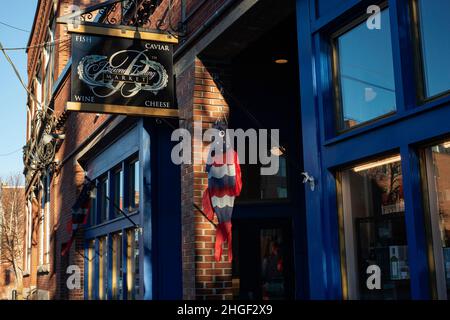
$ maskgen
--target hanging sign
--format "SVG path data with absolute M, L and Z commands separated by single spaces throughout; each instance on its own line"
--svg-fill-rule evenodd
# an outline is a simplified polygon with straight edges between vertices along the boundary
M 111 28 L 83 25 L 74 26 L 69 24 L 68 28 L 72 35 L 71 101 L 67 103 L 67 110 L 85 112 L 106 113 L 145 116 L 168 117 L 175 117 L 179 115 L 174 102 L 173 45 L 178 41 L 169 35 L 138 31 L 129 29 Z

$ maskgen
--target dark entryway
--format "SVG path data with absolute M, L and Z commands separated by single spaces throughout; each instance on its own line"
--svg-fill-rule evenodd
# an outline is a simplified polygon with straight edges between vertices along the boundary
M 234 298 L 248 300 L 258 299 L 269 300 L 290 299 L 294 299 L 294 288 L 293 251 L 293 242 L 291 230 L 292 226 L 289 220 L 282 220 L 278 219 L 270 220 L 258 220 L 249 219 L 247 220 L 237 220 L 234 225 L 233 236 L 233 247 L 234 251 L 233 270 L 233 282 Z
M 216 79 L 217 86 L 223 89 L 222 93 L 230 108 L 228 127 L 232 129 L 241 129 L 268 130 L 270 144 L 270 129 L 279 129 L 279 144 L 282 148 L 271 151 L 279 153 L 279 169 L 276 175 L 261 175 L 262 163 L 252 164 L 241 164 L 243 185 L 242 193 L 236 201 L 233 216 L 233 296 L 237 299 L 308 299 L 308 285 L 304 189 L 301 175 L 303 163 L 300 108 L 299 73 L 295 9 L 295 1 L 281 9 L 270 13 L 272 1 L 265 0 L 251 12 L 240 18 L 238 22 L 212 43 L 199 57 Z M 247 151 L 251 147 L 247 141 Z M 248 153 L 244 157 L 248 159 Z

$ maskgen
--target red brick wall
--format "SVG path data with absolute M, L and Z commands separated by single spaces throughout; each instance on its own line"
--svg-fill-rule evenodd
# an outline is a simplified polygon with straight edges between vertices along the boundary
M 66 137 L 56 156 L 61 165 L 51 183 L 51 215 L 52 227 L 51 246 L 54 250 L 50 257 L 51 266 L 49 274 L 37 276 L 37 287 L 50 291 L 50 298 L 83 299 L 83 289 L 68 292 L 65 281 L 66 265 L 77 264 L 83 272 L 83 257 L 75 252 L 76 248 L 82 251 L 82 243 L 80 239 L 74 244 L 66 261 L 60 256 L 61 246 L 70 239 L 66 227 L 71 218 L 71 206 L 77 197 L 84 175 L 81 167 L 76 163 L 73 152 L 110 116 L 80 113 L 70 113 L 65 124 Z M 207 179 L 203 164 L 182 165 L 181 182 L 182 191 L 183 275 L 183 294 L 185 299 L 231 299 L 231 266 L 227 261 L 227 251 L 225 247 L 222 262 L 214 262 L 213 249 L 215 237 L 215 229 L 200 213 L 195 212 L 192 205 L 194 201 L 200 205 L 202 194 L 207 185 Z M 181 74 L 177 75 L 177 93 L 181 114 L 180 126 L 189 129 L 193 134 L 193 121 L 202 121 L 204 129 L 209 128 L 216 119 L 222 115 L 222 108 L 227 115 L 229 109 L 213 80 L 211 72 L 217 72 L 226 75 L 226 67 L 209 64 L 205 66 L 200 60 L 196 60 Z M 35 45 L 45 41 L 47 23 L 51 7 L 52 0 L 42 0 L 31 44 Z M 226 0 L 206 1 L 189 22 L 188 31 L 190 35 L 213 14 Z M 56 43 L 56 64 L 55 81 L 66 65 L 70 57 L 70 41 Z M 70 95 L 70 77 L 67 78 L 55 98 L 54 107 L 57 117 L 63 112 Z M 101 1 L 77 0 L 61 0 L 57 14 L 61 16 L 67 13 L 67 7 L 72 4 L 77 4 L 83 7 Z M 29 49 L 28 62 L 29 79 L 33 78 L 41 49 Z M 169 1 L 165 0 L 150 19 L 155 23 L 163 13 Z M 68 37 L 64 25 L 57 25 L 56 39 L 64 39 Z M 179 21 L 180 14 L 179 1 L 175 1 L 175 8 L 172 22 L 175 26 Z M 200 2 L 197 0 L 187 0 L 187 14 Z M 35 264 L 30 279 L 26 280 L 28 285 L 33 284 L 33 280 L 36 276 Z M 193 152 L 193 159 L 202 158 L 201 152 Z M 202 141 L 193 141 L 197 145 L 201 145 Z M 37 252 L 33 250 L 34 262 Z
M 182 222 L 183 242 L 183 286 L 185 299 L 232 299 L 231 278 L 231 264 L 227 262 L 227 249 L 225 248 L 221 262 L 215 262 L 214 255 L 215 230 L 213 225 L 204 218 L 202 214 L 193 208 L 193 201 L 200 207 L 203 193 L 207 186 L 207 175 L 204 169 L 204 163 L 198 163 L 202 158 L 202 149 L 194 149 L 192 155 L 194 161 L 193 165 L 184 165 L 182 169 L 182 210 L 183 218 Z M 177 79 L 179 104 L 182 118 L 187 120 L 180 122 L 181 126 L 187 128 L 193 136 L 193 145 L 206 147 L 208 143 L 203 143 L 194 137 L 193 124 L 201 125 L 204 130 L 211 127 L 215 120 L 223 115 L 228 116 L 228 107 L 213 79 L 214 74 L 220 75 L 222 81 L 226 75 L 226 67 L 209 64 L 205 64 L 197 58 L 192 66 L 186 70 L 182 76 Z

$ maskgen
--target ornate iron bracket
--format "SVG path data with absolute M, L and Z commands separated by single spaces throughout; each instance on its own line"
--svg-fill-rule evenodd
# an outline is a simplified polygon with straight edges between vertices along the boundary
M 23 158 L 27 183 L 31 179 L 35 172 L 48 169 L 52 170 L 59 141 L 58 139 L 63 136 L 61 132 L 62 127 L 58 127 L 58 120 L 53 113 L 51 114 L 45 112 L 39 109 L 34 117 L 30 129 L 31 138 L 23 149 Z
M 138 27 L 145 28 L 150 28 L 152 24 L 151 18 L 154 12 L 163 1 L 161 0 L 109 0 L 102 3 L 94 5 L 84 9 L 75 10 L 77 7 L 73 7 L 71 12 L 57 19 L 57 23 L 70 23 L 74 24 L 87 23 L 93 23 L 101 25 L 117 25 Z M 158 20 L 156 24 L 158 31 L 170 32 L 173 35 L 178 36 L 179 28 L 172 28 L 171 25 L 173 6 L 172 0 L 170 0 L 162 19 Z M 164 27 L 167 16 L 169 19 L 169 27 Z

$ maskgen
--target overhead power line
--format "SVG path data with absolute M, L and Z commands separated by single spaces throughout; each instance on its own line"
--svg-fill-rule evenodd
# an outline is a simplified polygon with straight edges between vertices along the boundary
M 25 89 L 28 94 L 42 109 L 46 110 L 42 105 L 41 103 L 35 96 L 28 88 L 22 78 L 17 68 L 14 63 L 6 52 L 1 43 L 0 41 L 0 50 L 4 55 L 6 59 L 13 69 L 23 88 Z M 47 105 L 46 107 L 52 111 L 55 111 Z
M 7 51 L 14 51 L 31 49 L 35 48 L 51 46 L 70 40 L 70 36 L 66 37 L 65 37 L 52 41 L 46 42 L 39 44 L 30 46 L 20 47 L 12 47 L 2 48 L 2 50 Z
M 13 29 L 24 32 L 29 33 L 31 32 L 28 30 L 23 29 L 18 27 L 16 27 L 7 23 L 0 21 L 0 24 Z
M 5 157 L 16 153 L 23 150 L 22 146 L 21 148 L 18 149 L 10 152 L 9 153 L 1 154 L 0 153 L 0 157 Z

